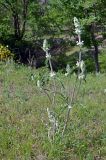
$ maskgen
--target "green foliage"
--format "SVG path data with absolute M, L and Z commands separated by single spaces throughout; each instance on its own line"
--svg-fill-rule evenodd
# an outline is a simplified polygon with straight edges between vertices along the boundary
M 101 72 L 105 72 L 106 70 L 106 50 L 104 50 L 100 53 L 99 58 L 100 59 L 99 62 L 100 60 Z
M 82 0 L 77 1 L 73 0 L 63 1 L 65 0 L 53 0 L 55 1 L 50 0 L 46 3 L 40 3 L 37 1 L 19 1 L 8 0 L 10 1 L 3 0 L 0 0 L 0 8 L 1 6 L 0 15 L 1 23 L 0 25 L 1 33 L 0 37 L 4 35 L 5 36 L 13 34 L 14 35 L 16 31 L 21 32 L 16 34 L 24 34 L 22 38 L 29 38 L 32 40 L 33 38 L 37 38 L 41 37 L 45 35 L 57 35 L 63 33 L 72 35 L 73 31 L 73 17 L 75 16 L 81 19 L 84 26 L 85 25 L 89 25 L 92 23 L 96 22 L 103 23 L 104 25 L 105 15 L 105 6 L 106 2 L 105 1 L 93 0 L 82 1 Z M 17 18 L 17 22 L 15 21 L 14 17 L 16 14 Z M 16 22 L 17 26 L 16 28 L 15 23 Z

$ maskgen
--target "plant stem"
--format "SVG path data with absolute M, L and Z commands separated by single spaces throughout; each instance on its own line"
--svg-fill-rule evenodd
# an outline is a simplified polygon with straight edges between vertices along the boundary
M 65 122 L 64 127 L 62 132 L 62 136 L 63 136 L 67 127 L 68 122 L 71 109 L 72 108 L 68 108 L 68 109 Z M 70 105 L 72 105 L 74 97 L 76 86 L 77 82 L 76 84 L 77 80 L 76 78 L 76 80 L 72 94 Z
M 56 89 L 56 85 L 54 77 L 53 78 L 53 96 L 52 105 L 55 106 L 55 101 L 56 93 L 55 95 Z M 53 70 L 52 61 L 51 63 L 51 58 L 48 59 L 48 60 L 50 67 L 51 73 L 55 72 Z M 50 55 L 47 50 L 46 53 L 46 54 Z
M 62 136 L 63 136 L 65 131 L 67 127 L 67 124 L 68 122 L 71 109 L 72 108 L 68 108 L 68 109 L 65 122 L 64 127 L 62 132 Z M 77 78 L 74 86 L 74 89 L 72 95 L 70 105 L 72 105 L 74 98 L 76 86 L 77 82 L 76 84 L 77 80 Z M 80 47 L 79 58 L 79 62 L 81 62 L 82 54 L 81 45 Z M 81 42 L 81 36 L 79 33 L 78 38 L 79 38 L 79 42 Z M 78 70 L 78 76 L 80 73 L 80 67 Z M 78 89 L 79 88 L 81 84 L 81 80 L 79 85 Z

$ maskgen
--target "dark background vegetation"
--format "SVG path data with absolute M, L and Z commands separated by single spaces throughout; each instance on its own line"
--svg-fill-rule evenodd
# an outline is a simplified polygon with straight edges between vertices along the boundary
M 37 68 L 45 65 L 45 57 L 44 59 L 45 54 L 42 49 L 42 43 L 45 38 L 49 40 L 50 46 L 50 53 L 56 57 L 52 59 L 53 65 L 55 70 L 64 68 L 66 66 L 67 60 L 70 61 L 71 67 L 76 60 L 76 54 L 73 54 L 67 57 L 66 54 L 67 51 L 72 49 L 76 44 L 77 37 L 75 33 L 73 22 L 73 18 L 76 17 L 79 19 L 82 26 L 82 38 L 84 41 L 84 45 L 89 49 L 85 57 L 87 62 L 93 64 L 92 67 L 88 67 L 89 71 L 93 71 L 100 72 L 100 65 L 98 56 L 99 54 L 99 46 L 103 46 L 100 48 L 103 48 L 106 44 L 106 2 L 105 0 L 73 0 L 0 0 L 0 43 L 5 44 L 3 45 L 8 45 L 10 50 L 14 53 L 14 59 L 19 62 L 30 65 Z

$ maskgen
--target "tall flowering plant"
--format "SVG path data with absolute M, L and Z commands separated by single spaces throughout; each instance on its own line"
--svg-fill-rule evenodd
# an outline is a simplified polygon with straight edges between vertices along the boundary
M 83 79 L 85 80 L 86 76 L 86 69 L 84 61 L 82 59 L 82 49 L 84 42 L 85 41 L 82 41 L 81 37 L 82 29 L 81 31 L 81 26 L 77 18 L 75 16 L 74 19 L 75 33 L 76 33 L 78 37 L 78 41 L 76 41 L 77 46 L 79 46 L 80 50 L 79 55 L 79 59 L 76 64 L 76 65 L 78 69 L 78 77 L 80 80 Z
M 46 55 L 46 59 L 48 60 L 50 67 L 51 72 L 50 73 L 50 77 L 54 77 L 55 76 L 55 72 L 53 70 L 51 59 L 51 54 L 49 52 L 49 45 L 46 39 L 45 39 L 43 43 L 43 50 L 45 51 Z
M 71 109 L 72 111 L 73 105 L 73 101 L 75 101 L 74 97 L 75 95 L 76 89 L 78 93 L 79 88 L 80 90 L 81 81 L 84 80 L 85 80 L 86 76 L 86 69 L 84 61 L 82 59 L 82 47 L 84 43 L 85 42 L 81 40 L 81 31 L 82 33 L 81 28 L 81 26 L 77 18 L 75 16 L 74 19 L 75 33 L 76 33 L 78 37 L 78 41 L 76 41 L 77 46 L 79 46 L 80 50 L 79 54 L 79 58 L 76 64 L 77 69 L 78 67 L 78 72 L 77 76 L 80 81 L 78 88 L 77 85 L 77 78 L 73 89 L 73 91 L 71 96 L 71 100 L 69 102 L 66 116 L 64 125 L 62 133 L 62 137 L 63 136 L 67 127 L 68 122 L 70 114 Z M 64 75 L 68 75 L 70 72 L 70 67 L 68 64 L 66 68 L 66 74 Z M 76 94 L 77 96 L 77 93 Z
M 79 79 L 80 81 L 85 80 L 85 72 L 86 70 L 84 61 L 82 59 L 82 55 L 81 57 L 82 51 L 83 42 L 81 39 L 81 27 L 79 22 L 77 18 L 74 18 L 75 32 L 78 36 L 78 41 L 75 43 L 79 46 L 80 50 L 79 54 L 79 58 L 76 64 L 78 71 L 77 77 L 75 83 L 71 92 L 71 94 L 69 93 L 67 89 L 67 84 L 65 87 L 65 85 L 55 72 L 54 72 L 52 64 L 52 57 L 49 51 L 49 45 L 46 39 L 44 40 L 43 45 L 43 50 L 44 50 L 46 55 L 45 55 L 50 67 L 50 70 L 49 77 L 51 81 L 52 88 L 45 88 L 47 87 L 46 85 L 42 86 L 41 85 L 42 83 L 38 79 L 37 85 L 40 89 L 42 91 L 45 93 L 50 101 L 51 107 L 52 105 L 51 109 L 49 108 L 47 108 L 48 121 L 47 129 L 48 127 L 48 137 L 50 141 L 51 141 L 55 139 L 55 135 L 57 135 L 57 133 L 63 137 L 67 128 L 68 122 L 70 118 L 70 112 L 71 112 L 73 108 L 73 104 L 74 104 L 76 100 L 77 94 L 79 90 L 81 83 L 77 83 Z M 59 115 L 55 112 L 58 111 L 60 109 L 61 111 L 61 108 L 58 109 L 58 104 L 56 104 L 56 95 L 57 97 L 59 96 L 63 99 L 64 103 L 62 107 L 65 106 L 63 110 L 64 110 L 64 115 L 61 121 L 59 118 L 60 116 L 60 112 Z M 65 77 L 66 77 L 72 73 L 69 63 L 68 65 L 67 63 Z

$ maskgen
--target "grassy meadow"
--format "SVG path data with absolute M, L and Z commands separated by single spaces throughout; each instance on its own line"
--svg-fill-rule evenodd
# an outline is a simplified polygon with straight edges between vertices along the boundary
M 92 73 L 87 74 L 86 82 L 82 82 L 80 89 L 80 92 L 78 92 L 77 99 L 73 106 L 72 110 L 70 114 L 70 118 L 67 129 L 63 139 L 57 135 L 53 143 L 50 142 L 47 137 L 47 131 L 46 124 L 48 120 L 47 115 L 46 109 L 51 105 L 46 95 L 40 91 L 36 85 L 36 81 L 39 73 L 44 74 L 48 73 L 48 69 L 42 68 L 37 70 L 23 65 L 13 63 L 5 63 L 1 62 L 0 65 L 0 160 L 105 160 L 106 158 L 106 100 L 106 73 L 102 73 L 96 76 Z M 64 73 L 57 73 L 58 76 L 71 91 L 75 80 L 75 76 L 73 75 L 70 77 L 65 78 Z M 61 108 L 62 104 L 62 101 L 57 97 L 58 104 Z

